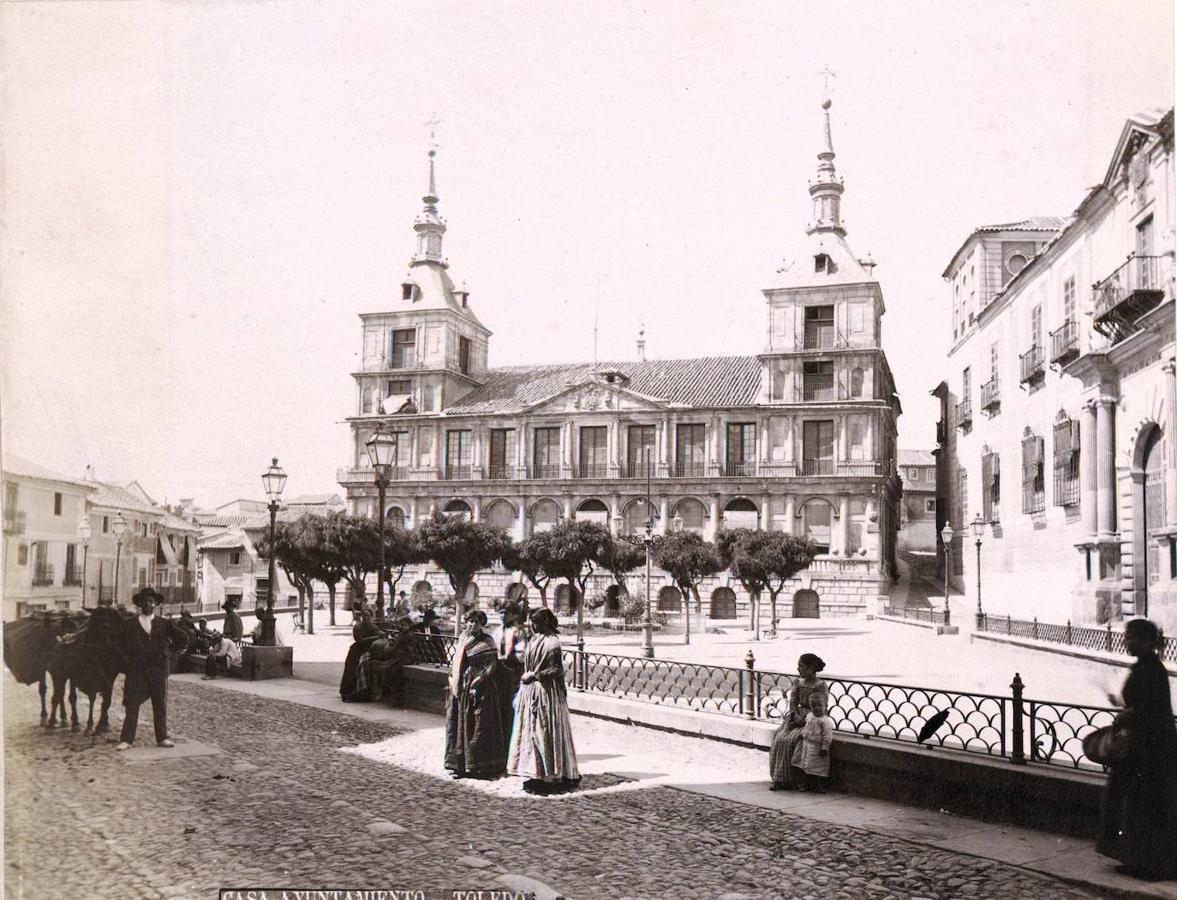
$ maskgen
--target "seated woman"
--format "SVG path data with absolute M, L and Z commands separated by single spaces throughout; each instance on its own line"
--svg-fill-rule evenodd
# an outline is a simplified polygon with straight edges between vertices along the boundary
M 241 668 L 242 653 L 241 649 L 237 643 L 223 636 L 213 632 L 209 639 L 208 655 L 206 661 L 206 669 L 203 678 L 207 680 L 217 677 L 218 672 L 228 676 L 230 668 Z
M 820 696 L 828 705 L 828 685 L 816 675 L 826 667 L 824 661 L 812 653 L 805 653 L 798 660 L 799 677 L 793 681 L 788 693 L 788 704 L 783 723 L 774 734 L 770 750 L 770 774 L 772 781 L 772 790 L 796 790 L 802 782 L 802 773 L 793 764 L 794 753 L 801 740 L 811 701 L 814 696 Z
M 456 777 L 494 778 L 503 775 L 506 763 L 508 735 L 504 726 L 496 642 L 484 629 L 488 621 L 485 612 L 475 609 L 465 615 L 466 629 L 457 642 L 451 667 L 447 700 L 445 766 Z
M 525 777 L 524 789 L 530 792 L 547 793 L 556 788 L 573 786 L 580 780 L 571 728 L 557 619 L 549 609 L 541 608 L 531 614 L 532 635 L 524 652 L 524 669 L 517 698 L 507 767 L 509 774 Z

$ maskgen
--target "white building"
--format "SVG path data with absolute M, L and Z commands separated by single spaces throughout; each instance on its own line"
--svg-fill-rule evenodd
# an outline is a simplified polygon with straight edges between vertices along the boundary
M 1177 451 L 1175 406 L 1173 269 L 1174 247 L 1172 111 L 1136 115 L 1127 120 L 1102 183 L 1089 191 L 1073 215 L 1065 220 L 1039 219 L 977 229 L 955 254 L 944 274 L 953 289 L 953 376 L 936 390 L 942 398 L 938 490 L 957 533 L 977 516 L 989 523 L 980 552 L 984 610 L 1047 622 L 1104 622 L 1130 615 L 1148 615 L 1170 630 L 1177 628 L 1177 554 Z M 970 597 L 975 591 L 975 555 L 972 536 L 954 542 L 954 572 Z

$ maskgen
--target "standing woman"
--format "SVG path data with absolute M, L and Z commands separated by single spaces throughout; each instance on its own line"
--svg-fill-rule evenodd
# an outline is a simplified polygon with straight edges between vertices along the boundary
M 813 653 L 805 653 L 798 660 L 799 677 L 793 681 L 788 694 L 788 710 L 783 723 L 774 734 L 770 750 L 770 774 L 772 781 L 771 790 L 794 790 L 801 785 L 804 775 L 792 762 L 796 748 L 801 741 L 806 720 L 812 698 L 819 695 L 828 706 L 828 685 L 816 675 L 825 668 L 825 662 Z
M 1102 819 L 1096 850 L 1123 862 L 1117 869 L 1125 873 L 1152 880 L 1177 877 L 1177 729 L 1174 722 L 1167 671 L 1156 655 L 1161 636 L 1155 624 L 1143 618 L 1127 621 L 1124 631 L 1125 649 L 1136 658 L 1122 689 L 1123 710 L 1117 717 L 1116 726 L 1127 734 L 1122 758 L 1111 764 L 1104 795 Z
M 527 618 L 527 604 L 516 601 L 509 601 L 504 606 L 502 612 L 502 626 L 498 638 L 499 672 L 500 684 L 503 706 L 503 719 L 505 732 L 510 735 L 512 729 L 514 713 L 514 700 L 524 668 L 523 656 L 526 641 L 525 634 Z
M 524 789 L 536 793 L 548 793 L 555 788 L 574 786 L 580 779 L 571 729 L 557 619 L 550 609 L 541 608 L 531 614 L 532 637 L 528 640 L 524 655 L 524 669 L 517 698 L 507 773 L 525 778 Z
M 509 734 L 504 724 L 500 682 L 498 675 L 498 651 L 495 640 L 483 630 L 488 622 L 485 612 L 473 608 L 465 616 L 466 629 L 456 643 L 449 682 L 446 725 L 445 767 L 456 777 L 494 778 L 503 775 Z

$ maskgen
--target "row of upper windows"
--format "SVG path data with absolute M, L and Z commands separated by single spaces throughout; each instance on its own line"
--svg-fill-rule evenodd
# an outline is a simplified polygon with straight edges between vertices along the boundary
M 406 369 L 417 368 L 425 354 L 436 355 L 441 352 L 442 326 L 433 326 L 427 329 L 421 329 L 424 335 L 418 335 L 419 328 L 392 329 L 387 334 L 383 363 L 390 369 Z M 457 356 L 453 363 L 460 373 L 470 375 L 473 365 L 473 341 L 469 337 L 457 335 Z M 378 329 L 365 329 L 364 359 L 369 360 L 377 358 L 380 334 Z

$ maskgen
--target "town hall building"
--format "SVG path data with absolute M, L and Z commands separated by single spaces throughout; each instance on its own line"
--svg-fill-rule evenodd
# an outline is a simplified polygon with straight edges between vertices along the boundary
M 468 291 L 456 288 L 442 248 L 446 225 L 439 215 L 433 151 L 423 212 L 416 220 L 417 248 L 404 281 L 384 312 L 362 313 L 362 354 L 351 424 L 351 459 L 337 474 L 352 513 L 377 515 L 377 486 L 364 444 L 378 427 L 394 435 L 398 447 L 387 493 L 386 516 L 410 528 L 434 513 L 459 514 L 504 528 L 517 542 L 567 519 L 598 521 L 620 536 L 640 532 L 651 516 L 655 533 L 689 529 L 713 540 L 720 528 L 753 527 L 806 535 L 819 547 L 819 556 L 789 589 L 783 615 L 843 615 L 875 610 L 893 578 L 900 487 L 896 472 L 896 420 L 901 410 L 880 338 L 884 303 L 872 260 L 860 260 L 848 246 L 840 212 L 844 184 L 835 172 L 828 101 L 824 102 L 824 141 L 810 193 L 815 211 L 797 262 L 764 291 L 767 313 L 763 347 L 756 355 L 498 367 L 488 364 L 491 332 L 474 311 Z M 725 572 L 705 587 L 710 618 L 735 618 L 746 600 L 738 583 Z M 659 609 L 673 615 L 681 606 L 676 588 L 656 582 Z M 484 598 L 501 596 L 508 576 L 480 579 Z

